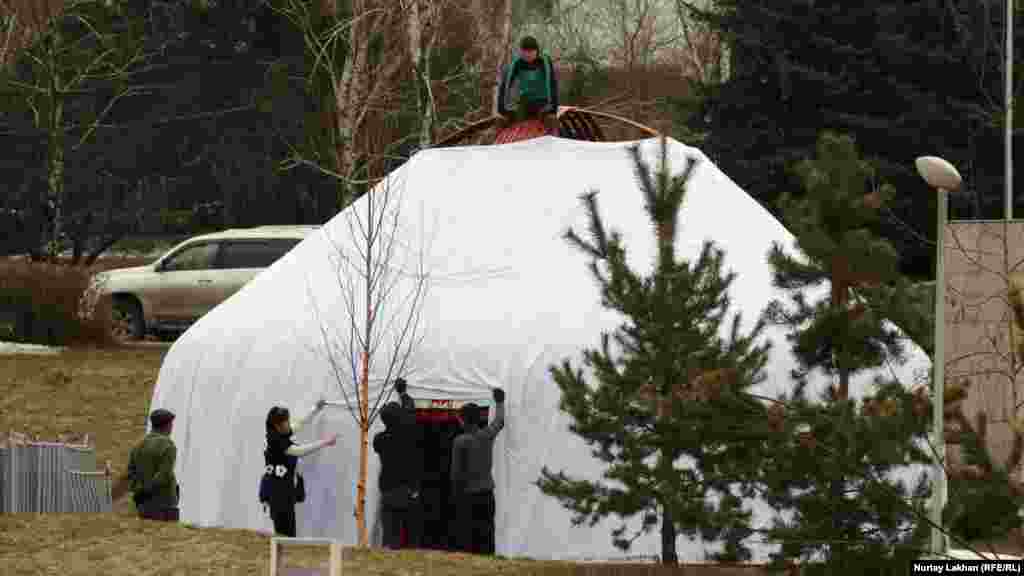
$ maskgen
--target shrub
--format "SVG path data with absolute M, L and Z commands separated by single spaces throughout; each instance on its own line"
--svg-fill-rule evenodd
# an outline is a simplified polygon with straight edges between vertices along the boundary
M 94 313 L 87 315 L 81 314 L 80 303 L 91 283 L 91 269 L 44 263 L 34 263 L 24 259 L 0 259 L 0 339 L 10 341 L 58 346 L 102 346 L 110 343 L 110 302 L 106 299 L 96 302 Z

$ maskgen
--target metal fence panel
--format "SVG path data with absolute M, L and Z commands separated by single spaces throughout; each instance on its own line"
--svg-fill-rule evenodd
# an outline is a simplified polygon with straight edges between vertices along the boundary
M 36 451 L 38 467 L 37 471 L 38 483 L 36 512 L 45 513 L 61 512 L 63 508 L 63 481 L 62 474 L 64 467 L 64 446 L 59 444 L 38 444 L 31 446 Z
M 31 446 L 17 446 L 16 449 L 18 478 L 16 482 L 16 512 L 26 513 L 35 511 L 34 506 L 35 495 L 38 488 L 37 462 L 34 451 Z
M 73 494 L 70 477 L 64 471 L 89 472 L 97 471 L 95 451 L 91 448 L 83 446 L 71 446 L 69 445 L 64 447 L 64 458 L 65 462 L 64 467 L 59 476 L 65 484 L 64 495 L 64 504 L 63 509 L 68 512 L 72 512 L 81 509 L 84 505 L 72 498 Z
M 96 454 L 93 447 L 55 443 L 12 443 L 5 447 L 0 447 L 0 513 L 53 513 L 83 511 L 88 512 L 112 511 L 111 493 L 112 479 L 103 471 L 99 471 L 96 465 Z
M 17 467 L 16 449 L 12 446 L 7 448 L 4 452 L 5 466 L 4 494 L 0 497 L 4 502 L 4 509 L 6 513 L 12 513 L 16 511 L 17 481 L 18 474 Z
M 67 470 L 65 476 L 68 482 L 68 487 L 71 494 L 72 508 L 69 512 L 86 513 L 103 513 L 112 511 L 111 486 L 111 479 L 103 472 L 83 472 Z
M 8 485 L 7 474 L 8 465 L 7 460 L 9 450 L 5 447 L 0 447 L 0 514 L 5 513 L 7 508 L 7 490 L 6 486 Z
M 96 454 L 94 448 L 82 446 L 65 445 L 64 450 L 65 450 L 66 468 L 73 470 L 88 471 L 94 471 L 99 470 Z

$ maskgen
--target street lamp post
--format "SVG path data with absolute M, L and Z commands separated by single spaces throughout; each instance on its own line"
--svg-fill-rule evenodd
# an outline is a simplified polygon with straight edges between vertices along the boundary
M 1013 155 L 1012 151 L 1013 115 L 1013 68 L 1014 50 L 1013 46 L 1014 26 L 1014 5 L 1016 0 L 1006 0 L 1005 29 L 1006 34 L 1004 56 L 1005 83 L 1004 87 L 1005 93 L 1004 159 L 1004 166 L 1005 180 L 1004 184 L 1005 208 L 1005 217 L 1007 221 L 1013 220 Z
M 957 190 L 961 183 L 961 176 L 949 162 L 934 156 L 918 157 L 914 163 L 918 172 L 926 182 L 938 192 L 936 238 L 936 264 L 933 363 L 934 385 L 932 410 L 933 414 L 933 438 L 935 450 L 935 461 L 933 471 L 933 495 L 931 503 L 930 518 L 932 523 L 931 542 L 931 553 L 937 557 L 946 552 L 946 541 L 942 528 L 942 512 L 947 500 L 946 486 L 947 479 L 944 467 L 946 447 L 944 431 L 944 343 L 945 305 L 944 246 L 945 228 L 947 221 L 947 193 Z

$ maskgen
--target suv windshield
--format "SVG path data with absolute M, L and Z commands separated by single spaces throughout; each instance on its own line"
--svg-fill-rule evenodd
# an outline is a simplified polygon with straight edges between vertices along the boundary
M 222 245 L 218 268 L 225 269 L 244 269 L 265 268 L 270 266 L 301 241 L 294 239 L 261 239 L 259 240 L 246 240 L 228 241 Z

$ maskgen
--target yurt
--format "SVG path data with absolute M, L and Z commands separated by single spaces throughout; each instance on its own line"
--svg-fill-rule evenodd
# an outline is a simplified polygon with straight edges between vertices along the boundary
M 543 559 L 614 559 L 624 554 L 611 544 L 615 521 L 573 527 L 570 513 L 534 485 L 543 466 L 580 476 L 599 477 L 601 468 L 584 443 L 570 432 L 568 417 L 559 410 L 560 393 L 548 369 L 568 357 L 579 365 L 583 348 L 598 345 L 601 332 L 615 328 L 622 319 L 603 308 L 585 256 L 562 238 L 568 228 L 585 231 L 588 223 L 579 195 L 596 189 L 605 223 L 622 234 L 634 266 L 649 269 L 654 259 L 653 236 L 627 150 L 634 143 L 653 167 L 657 165 L 660 141 L 594 142 L 548 136 L 496 146 L 462 146 L 423 150 L 195 324 L 172 345 L 161 368 L 151 406 L 176 412 L 177 474 L 181 487 L 181 519 L 189 524 L 270 531 L 272 524 L 257 502 L 257 482 L 263 470 L 264 422 L 269 407 L 279 404 L 302 413 L 323 397 L 332 403 L 296 439 L 305 442 L 337 431 L 339 443 L 301 461 L 308 497 L 297 510 L 299 537 L 329 537 L 356 544 L 355 506 L 361 438 L 351 410 L 363 369 L 358 343 L 364 338 L 368 308 L 374 312 L 374 352 L 366 364 L 371 405 L 387 395 L 393 378 L 405 377 L 431 444 L 425 450 L 436 486 L 445 484 L 445 451 L 452 439 L 451 411 L 468 401 L 491 407 L 491 388 L 502 387 L 507 393 L 507 421 L 494 447 L 498 554 Z M 726 252 L 726 266 L 738 273 L 730 295 L 748 328 L 772 300 L 784 296 L 773 289 L 766 254 L 773 241 L 793 246 L 788 230 L 697 149 L 668 138 L 670 170 L 681 173 L 689 156 L 699 159 L 681 213 L 677 246 L 682 256 L 696 256 L 705 240 L 711 239 Z M 761 392 L 772 395 L 791 386 L 792 352 L 781 331 L 771 327 L 765 335 L 775 343 Z M 927 376 L 931 362 L 912 344 L 904 363 L 886 368 L 910 386 Z M 453 504 L 442 498 L 431 508 L 427 529 L 436 536 L 449 522 Z M 369 450 L 368 522 L 374 525 L 378 458 Z M 638 539 L 629 554 L 657 556 L 661 547 L 658 533 Z M 680 559 L 701 560 L 710 544 L 679 539 Z M 365 259 L 371 253 L 382 281 L 367 289 Z M 854 392 L 865 390 L 875 375 L 865 374 L 853 383 Z M 827 385 L 824 375 L 817 375 L 814 386 Z M 758 510 L 758 521 L 768 522 L 767 511 Z

